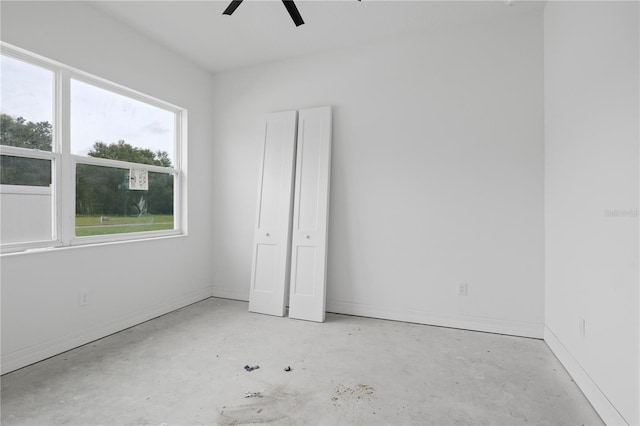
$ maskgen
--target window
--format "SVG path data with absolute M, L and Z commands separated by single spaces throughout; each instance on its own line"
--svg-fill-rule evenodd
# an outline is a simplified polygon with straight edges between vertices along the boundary
M 50 69 L 8 56 L 3 55 L 0 59 L 0 143 L 2 150 L 0 157 L 0 240 L 2 244 L 41 243 L 51 244 L 55 237 L 55 230 L 53 226 L 54 196 L 52 185 L 53 162 L 57 159 L 52 149 L 54 90 L 54 72 Z
M 174 195 L 173 174 L 168 169 L 172 169 L 175 156 L 175 113 L 149 104 L 75 79 L 70 80 L 70 151 L 76 158 L 75 178 L 76 224 L 76 237 L 174 229 L 173 206 Z M 142 176 L 147 182 L 146 189 L 131 188 L 131 169 L 141 170 Z M 125 161 L 138 164 L 134 167 L 111 167 L 97 159 L 88 164 L 86 157 Z M 152 172 L 148 166 L 157 166 Z
M 7 45 L 2 43 L 0 55 L 1 74 L 0 113 L 0 205 L 2 209 L 0 240 L 3 252 L 39 247 L 58 246 L 135 239 L 182 234 L 181 196 L 183 176 L 181 160 L 182 134 L 186 112 L 180 108 Z

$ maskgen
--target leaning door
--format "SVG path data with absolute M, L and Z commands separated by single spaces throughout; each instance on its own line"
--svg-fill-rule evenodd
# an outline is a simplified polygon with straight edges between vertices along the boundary
M 285 314 L 285 300 L 289 287 L 291 213 L 296 142 L 296 110 L 266 115 L 259 135 L 262 142 L 262 152 L 257 201 L 257 212 L 254 233 L 252 273 L 251 277 L 249 311 L 280 316 Z
M 331 142 L 331 106 L 299 110 L 294 209 L 293 220 L 291 266 L 291 279 L 289 316 L 293 318 L 321 322 L 325 319 L 326 266 Z

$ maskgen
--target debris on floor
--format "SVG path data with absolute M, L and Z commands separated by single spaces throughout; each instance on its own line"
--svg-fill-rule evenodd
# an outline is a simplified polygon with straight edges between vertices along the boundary
M 289 366 L 288 366 L 284 368 L 284 371 L 288 372 L 292 371 L 291 367 Z
M 247 391 L 245 394 L 245 398 L 261 398 L 263 397 L 262 392 L 251 392 Z
M 359 389 L 367 394 L 373 394 L 374 388 L 371 386 L 364 384 L 358 384 L 358 387 Z
M 353 403 L 371 403 L 375 391 L 374 387 L 366 384 L 358 384 L 353 387 L 347 387 L 341 384 L 339 384 L 336 389 L 335 394 L 330 398 L 334 406 L 347 406 Z
M 251 372 L 252 371 L 260 368 L 259 365 L 252 366 L 246 365 L 245 364 L 244 369 L 249 372 Z

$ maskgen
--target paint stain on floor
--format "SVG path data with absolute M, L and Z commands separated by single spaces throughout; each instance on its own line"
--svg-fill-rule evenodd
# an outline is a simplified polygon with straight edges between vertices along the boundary
M 216 424 L 223 425 L 256 424 L 263 424 L 284 421 L 288 418 L 290 413 L 300 410 L 307 402 L 308 397 L 295 393 L 287 392 L 283 386 L 279 386 L 271 390 L 265 390 L 259 393 L 260 397 L 253 397 L 253 393 L 249 399 L 245 396 L 240 397 L 243 402 L 236 406 L 230 407 L 223 407 Z
M 375 391 L 374 387 L 366 384 L 356 384 L 358 385 L 348 387 L 340 383 L 336 388 L 334 395 L 330 398 L 335 407 L 349 405 L 359 402 L 371 402 Z

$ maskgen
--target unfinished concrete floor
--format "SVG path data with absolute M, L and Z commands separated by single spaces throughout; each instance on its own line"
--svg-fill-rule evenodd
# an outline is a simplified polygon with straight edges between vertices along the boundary
M 320 324 L 247 313 L 247 303 L 211 298 L 2 377 L 2 424 L 151 425 L 247 424 L 252 423 L 344 425 L 348 424 L 493 425 L 571 425 L 602 424 L 600 419 L 542 340 L 537 340 L 341 315 L 328 315 L 326 323 Z M 246 364 L 261 366 L 251 373 L 244 370 Z

